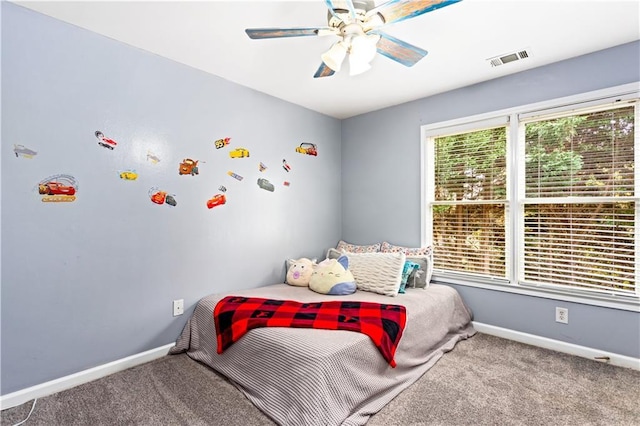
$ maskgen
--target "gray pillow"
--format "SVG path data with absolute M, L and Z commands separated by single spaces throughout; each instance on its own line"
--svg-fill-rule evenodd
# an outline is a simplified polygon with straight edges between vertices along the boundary
M 420 265 L 420 269 L 413 271 L 409 277 L 407 283 L 407 288 L 427 288 L 431 279 L 432 271 L 432 255 L 417 255 L 415 256 L 406 256 L 406 260 L 414 262 Z
M 333 248 L 329 248 L 327 252 L 326 258 L 329 259 L 338 259 L 342 254 L 343 256 L 344 252 L 340 250 Z

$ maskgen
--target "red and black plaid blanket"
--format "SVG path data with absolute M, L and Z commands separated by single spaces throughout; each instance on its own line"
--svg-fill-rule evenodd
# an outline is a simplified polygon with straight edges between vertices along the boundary
M 310 303 L 249 297 L 227 296 L 216 304 L 214 311 L 214 318 L 217 335 L 217 353 L 220 354 L 243 336 L 249 330 L 260 327 L 288 327 L 354 331 L 363 333 L 369 336 L 392 367 L 396 366 L 394 355 L 406 324 L 406 310 L 404 306 L 354 301 L 330 301 Z

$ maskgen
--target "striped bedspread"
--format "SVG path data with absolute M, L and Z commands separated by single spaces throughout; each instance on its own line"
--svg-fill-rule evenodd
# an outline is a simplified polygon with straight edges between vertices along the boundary
M 369 302 L 351 301 L 332 301 L 305 303 L 295 301 L 235 296 L 227 296 L 216 304 L 214 315 L 217 337 L 217 353 L 220 354 L 252 329 L 263 327 L 279 327 L 312 328 L 332 330 L 347 330 L 367 334 L 390 365 L 395 368 L 394 354 L 403 332 L 406 321 L 406 310 L 404 306 Z
M 279 425 L 286 426 L 320 425 L 325 426 L 353 426 L 364 425 L 372 414 L 378 411 L 421 376 L 461 339 L 466 339 L 475 333 L 471 323 L 471 314 L 454 288 L 435 284 L 426 289 L 408 289 L 406 294 L 390 297 L 362 291 L 339 297 L 339 301 L 353 301 L 400 305 L 406 308 L 406 323 L 394 357 L 396 367 L 392 368 L 369 337 L 359 332 L 310 328 L 276 327 L 260 327 L 251 330 L 220 354 L 213 312 L 218 302 L 229 295 L 314 303 L 336 300 L 335 296 L 321 295 L 306 288 L 277 284 L 264 287 L 223 292 L 202 298 L 170 353 L 186 352 L 188 356 L 209 366 L 228 378 L 257 407 Z

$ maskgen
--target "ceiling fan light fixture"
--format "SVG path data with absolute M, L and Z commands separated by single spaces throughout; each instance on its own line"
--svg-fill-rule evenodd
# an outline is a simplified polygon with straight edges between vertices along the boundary
M 370 63 L 374 58 L 377 52 L 376 45 L 380 38 L 378 35 L 361 35 L 353 38 L 349 52 L 349 57 L 350 75 L 352 76 L 367 72 L 371 67 Z
M 376 45 L 380 38 L 380 35 L 363 35 L 361 36 L 357 36 L 352 40 L 350 52 L 350 56 L 356 55 L 358 61 L 370 63 L 376 55 L 377 51 Z
M 371 65 L 366 61 L 360 60 L 357 55 L 350 54 L 349 59 L 349 76 L 353 76 L 361 74 L 371 69 Z
M 343 42 L 341 41 L 334 44 L 331 48 L 321 55 L 321 58 L 325 65 L 331 69 L 336 72 L 340 71 L 342 63 L 347 53 L 348 49 Z

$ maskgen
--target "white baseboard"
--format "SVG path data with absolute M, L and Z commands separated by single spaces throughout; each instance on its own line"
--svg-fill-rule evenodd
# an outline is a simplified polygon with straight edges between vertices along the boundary
M 21 390 L 8 394 L 0 396 L 0 409 L 5 409 L 17 406 L 36 398 L 42 397 L 89 382 L 123 370 L 142 364 L 167 355 L 170 348 L 175 345 L 172 343 L 118 360 L 60 378 Z
M 168 354 L 169 349 L 175 345 L 173 343 L 134 355 L 41 384 L 5 395 L 0 396 L 0 409 L 6 409 L 20 405 L 33 399 L 38 398 L 62 391 L 159 358 Z M 473 321 L 473 326 L 479 332 L 511 340 L 581 357 L 597 360 L 596 357 L 609 357 L 608 361 L 601 361 L 617 366 L 640 370 L 640 359 L 564 342 L 539 336 L 481 323 Z
M 481 323 L 473 321 L 473 326 L 479 332 L 523 343 L 589 359 L 631 369 L 640 370 L 640 359 L 587 347 L 521 332 Z

